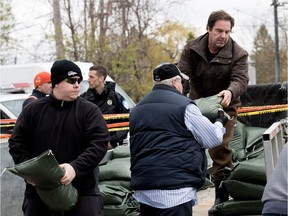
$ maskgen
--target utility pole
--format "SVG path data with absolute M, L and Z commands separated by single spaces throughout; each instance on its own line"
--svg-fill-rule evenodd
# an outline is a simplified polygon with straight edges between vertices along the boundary
M 280 64 L 279 47 L 279 43 L 278 28 L 279 24 L 278 23 L 278 15 L 277 8 L 279 5 L 278 0 L 271 0 L 273 1 L 272 4 L 274 7 L 274 21 L 275 39 L 275 81 L 276 83 L 280 82 Z

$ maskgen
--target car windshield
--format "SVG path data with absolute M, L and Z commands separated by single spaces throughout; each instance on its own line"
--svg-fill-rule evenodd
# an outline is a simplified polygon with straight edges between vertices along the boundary
M 1 103 L 3 107 L 3 110 L 1 110 L 1 118 L 9 118 L 10 114 L 7 115 L 5 110 L 6 109 L 11 113 L 12 113 L 17 119 L 20 114 L 22 110 L 22 105 L 25 99 L 26 98 L 18 98 L 18 99 L 3 101 Z M 135 105 L 135 103 L 133 101 L 125 92 L 120 86 L 116 84 L 115 90 L 124 97 L 128 105 L 129 109 L 132 109 Z M 89 86 L 88 81 L 82 81 L 80 85 L 81 85 L 80 90 L 80 94 L 81 94 L 87 90 Z
M 2 101 L 1 104 L 5 107 L 12 113 L 17 117 L 19 116 L 22 110 L 22 105 L 25 99 L 25 98 L 21 99 L 17 99 L 8 101 Z
M 115 89 L 116 91 L 117 92 L 124 97 L 128 105 L 129 109 L 132 109 L 135 105 L 134 101 L 130 98 L 122 88 L 116 83 Z M 89 87 L 88 81 L 85 80 L 80 83 L 80 94 L 84 93 Z

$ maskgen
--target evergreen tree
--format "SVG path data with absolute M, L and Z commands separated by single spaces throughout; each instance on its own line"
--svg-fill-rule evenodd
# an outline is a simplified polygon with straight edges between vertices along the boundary
M 275 55 L 274 46 L 275 48 L 274 42 L 272 38 L 269 34 L 265 25 L 263 23 L 260 27 L 254 40 L 254 50 L 253 50 L 251 55 L 251 59 L 256 70 L 256 83 L 258 84 L 269 83 L 273 83 L 275 80 Z

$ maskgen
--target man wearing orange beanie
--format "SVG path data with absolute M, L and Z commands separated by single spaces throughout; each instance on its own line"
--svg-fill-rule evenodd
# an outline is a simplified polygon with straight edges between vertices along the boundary
M 34 78 L 34 87 L 32 94 L 23 102 L 22 109 L 28 104 L 33 101 L 43 97 L 45 97 L 51 93 L 52 91 L 51 78 L 50 73 L 46 72 L 41 72 L 37 74 L 36 75 Z

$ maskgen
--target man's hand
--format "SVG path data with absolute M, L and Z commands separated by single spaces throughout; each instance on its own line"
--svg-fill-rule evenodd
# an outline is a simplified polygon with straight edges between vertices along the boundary
M 219 92 L 217 96 L 222 96 L 223 98 L 223 100 L 221 102 L 221 106 L 224 107 L 228 107 L 230 104 L 232 99 L 232 95 L 231 91 L 227 90 L 222 90 L 224 91 Z
M 75 177 L 76 175 L 74 168 L 69 164 L 67 163 L 65 163 L 60 165 L 61 168 L 64 169 L 65 173 L 63 177 L 62 177 L 60 181 L 62 183 L 60 184 L 66 185 L 70 184 Z
M 108 144 L 108 150 L 113 149 L 113 147 L 109 141 Z
M 229 120 L 231 119 L 229 115 L 226 113 L 225 113 L 223 109 L 218 109 L 218 111 L 216 121 L 221 122 L 223 126 L 224 127 L 228 121 Z

